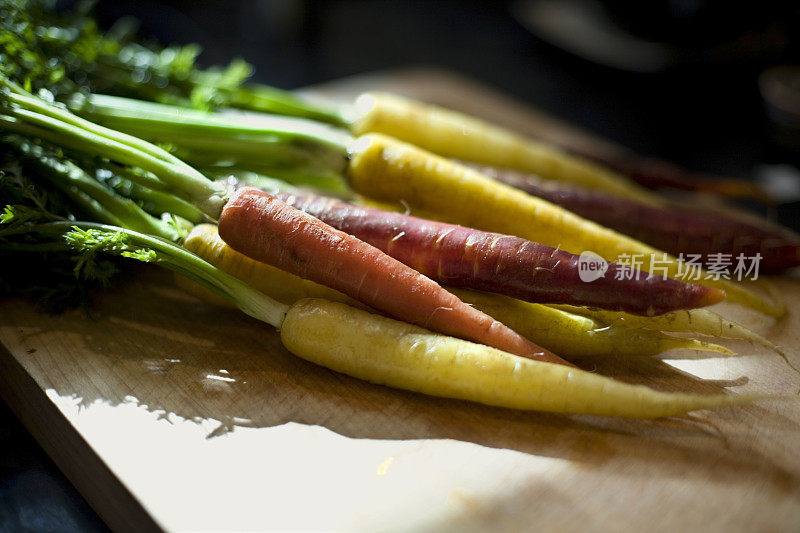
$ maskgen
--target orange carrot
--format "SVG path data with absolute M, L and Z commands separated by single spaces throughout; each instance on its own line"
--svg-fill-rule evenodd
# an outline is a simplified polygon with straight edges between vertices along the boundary
M 225 207 L 219 220 L 219 235 L 234 249 L 247 256 L 335 289 L 378 310 L 405 321 L 439 332 L 488 345 L 515 354 L 550 362 L 569 364 L 546 350 L 537 346 L 496 320 L 469 306 L 425 276 L 354 237 L 329 226 L 310 215 L 289 206 L 268 193 L 249 187 L 238 190 Z

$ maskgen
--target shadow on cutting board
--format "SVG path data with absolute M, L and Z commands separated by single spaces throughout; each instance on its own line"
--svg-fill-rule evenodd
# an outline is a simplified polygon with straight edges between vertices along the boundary
M 20 304 L 14 320 L 23 333 L 21 342 L 38 365 L 57 365 L 53 386 L 58 395 L 77 398 L 84 407 L 99 401 L 116 405 L 134 398 L 149 410 L 197 421 L 213 418 L 221 424 L 208 438 L 214 438 L 238 427 L 271 427 L 291 422 L 322 426 L 346 437 L 362 439 L 451 439 L 542 456 L 562 458 L 591 467 L 615 460 L 676 463 L 675 476 L 711 478 L 722 483 L 747 474 L 766 480 L 778 492 L 800 490 L 800 477 L 778 435 L 798 435 L 800 423 L 787 416 L 753 405 L 704 412 L 701 416 L 643 421 L 516 411 L 421 395 L 366 383 L 298 359 L 282 348 L 279 337 L 271 328 L 238 312 L 200 303 L 172 286 L 168 278 L 148 271 L 144 276 L 101 295 L 92 320 L 79 310 L 44 319 L 27 304 Z M 592 370 L 626 381 L 646 384 L 663 390 L 688 391 L 706 394 L 721 393 L 733 382 L 700 380 L 655 358 L 595 361 Z M 55 356 L 47 340 L 58 333 L 68 340 Z M 756 436 L 767 427 L 774 437 L 759 442 Z

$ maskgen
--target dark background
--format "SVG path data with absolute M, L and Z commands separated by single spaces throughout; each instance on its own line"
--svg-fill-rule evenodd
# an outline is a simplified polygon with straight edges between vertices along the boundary
M 223 64 L 238 56 L 257 66 L 255 80 L 284 88 L 295 88 L 362 72 L 408 65 L 434 65 L 455 69 L 497 87 L 528 102 L 646 154 L 660 156 L 691 168 L 745 176 L 755 164 L 784 155 L 771 153 L 758 85 L 758 74 L 767 66 L 793 60 L 796 45 L 789 36 L 798 29 L 795 9 L 778 2 L 771 2 L 688 1 L 609 2 L 614 19 L 628 32 L 644 39 L 665 39 L 678 49 L 679 60 L 665 71 L 653 73 L 627 72 L 598 65 L 557 49 L 534 36 L 513 16 L 525 2 L 455 1 L 257 1 L 251 0 L 222 2 L 175 0 L 169 2 L 119 0 L 99 3 L 96 12 L 102 23 L 111 24 L 121 16 L 132 15 L 141 20 L 141 30 L 165 43 L 200 42 L 206 49 L 201 59 L 207 64 Z M 742 43 L 726 54 L 725 44 L 750 34 L 755 44 Z M 711 59 L 715 46 L 724 50 Z M 577 6 L 593 2 L 570 2 Z
M 564 3 L 578 15 L 598 12 L 606 30 L 623 34 L 629 39 L 660 43 L 671 59 L 664 65 L 640 65 L 635 70 L 615 68 L 613 53 L 600 65 L 550 44 L 555 40 L 535 28 L 533 32 L 520 22 L 526 9 L 539 2 L 440 1 L 263 1 L 116 0 L 98 2 L 94 12 L 105 28 L 121 17 L 131 15 L 141 20 L 141 32 L 166 43 L 203 43 L 202 64 L 224 64 L 238 55 L 257 67 L 256 81 L 289 89 L 364 72 L 395 67 L 427 65 L 445 67 L 473 77 L 522 100 L 644 154 L 662 157 L 692 169 L 749 178 L 764 163 L 798 163 L 798 150 L 776 143 L 759 91 L 759 73 L 772 65 L 797 63 L 798 13 L 791 3 L 682 0 L 644 2 L 575 0 Z M 0 531 L 94 531 L 105 527 L 4 405 L 0 406 Z M 786 204 L 777 210 L 784 224 L 797 225 L 797 204 Z M 581 31 L 567 37 L 580 40 Z M 59 2 L 62 9 L 76 2 Z

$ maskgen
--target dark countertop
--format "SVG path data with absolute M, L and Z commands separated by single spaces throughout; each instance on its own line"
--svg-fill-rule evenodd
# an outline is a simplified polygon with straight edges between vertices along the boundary
M 776 148 L 770 143 L 757 85 L 757 74 L 767 65 L 748 59 L 721 65 L 694 64 L 655 74 L 628 73 L 598 66 L 561 51 L 537 39 L 514 19 L 504 2 L 324 1 L 291 2 L 271 1 L 175 1 L 167 2 L 119 0 L 98 3 L 97 14 L 104 25 L 126 14 L 142 19 L 142 30 L 166 42 L 202 42 L 206 48 L 201 60 L 207 64 L 226 62 L 238 55 L 257 66 L 256 80 L 285 88 L 299 87 L 364 72 L 402 66 L 433 65 L 459 71 L 594 132 L 646 154 L 662 157 L 693 169 L 747 177 L 759 163 L 797 162 L 797 156 Z M 5 451 L 0 460 L 0 531 L 104 531 L 105 526 L 4 404 L 0 404 L 0 443 Z M 784 215 L 796 221 L 796 208 Z

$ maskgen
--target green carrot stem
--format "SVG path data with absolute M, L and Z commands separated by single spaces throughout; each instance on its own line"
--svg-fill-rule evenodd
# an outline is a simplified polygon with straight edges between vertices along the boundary
M 237 186 L 242 185 L 252 186 L 267 192 L 281 192 L 293 194 L 300 194 L 302 190 L 286 181 L 270 176 L 251 171 L 245 171 L 233 169 L 213 169 L 208 172 L 218 179 L 234 179 Z
M 348 123 L 337 109 L 328 109 L 308 102 L 299 98 L 290 92 L 259 84 L 248 84 L 232 91 L 228 104 L 232 107 L 283 115 L 303 117 L 328 123 L 337 126 L 344 126 Z
M 235 161 L 240 166 L 300 167 L 317 169 L 315 173 L 342 173 L 346 167 L 346 145 L 350 139 L 349 133 L 305 120 L 256 114 L 239 115 L 234 119 L 219 113 L 209 113 L 173 106 L 104 95 L 92 95 L 88 100 L 72 105 L 76 111 L 109 127 L 156 142 L 170 143 L 177 148 L 176 154 L 191 164 L 198 164 L 197 156 L 201 161 L 213 158 Z
M 109 225 L 87 222 L 59 221 L 34 226 L 28 229 L 44 235 L 63 236 L 67 242 L 79 251 L 87 248 L 157 264 L 186 276 L 230 301 L 248 315 L 268 323 L 279 329 L 289 307 L 272 299 L 222 271 L 190 252 L 172 242 L 125 228 Z
M 169 213 L 179 216 L 194 224 L 201 222 L 203 218 L 203 213 L 191 204 L 169 193 L 153 190 L 136 183 L 130 177 L 138 174 L 125 167 L 114 167 L 113 174 L 107 181 L 110 187 L 124 196 L 140 202 L 143 209 L 152 214 L 158 215 Z
M 127 166 L 110 161 L 107 161 L 105 165 L 115 175 L 122 177 L 136 185 L 151 191 L 158 191 L 173 195 L 172 188 L 150 172 L 141 171 L 137 171 Z M 172 196 L 177 199 L 177 196 Z
M 104 137 L 137 149 L 151 156 L 164 161 L 181 165 L 181 161 L 164 150 L 136 137 L 107 128 L 79 117 L 68 111 L 25 92 L 20 93 L 21 89 L 7 93 L 9 101 L 23 109 L 37 113 L 63 122 L 99 136 Z M 2 83 L 2 76 L 0 76 L 0 83 Z
M 184 135 L 170 133 L 162 131 L 157 133 L 128 128 L 121 126 L 124 130 L 151 139 L 155 142 L 167 142 L 176 144 L 179 153 L 187 149 L 191 153 L 202 153 L 207 157 L 213 155 L 223 158 L 235 160 L 241 164 L 264 165 L 285 167 L 290 166 L 313 166 L 327 170 L 340 172 L 344 169 L 346 162 L 343 155 L 311 151 L 305 148 L 269 139 L 259 139 L 255 140 L 232 137 L 203 137 L 188 133 Z
M 332 150 L 344 155 L 350 136 L 344 131 L 307 120 L 262 114 L 237 114 L 235 119 L 221 113 L 212 113 L 163 104 L 100 94 L 93 94 L 84 102 L 72 107 L 75 111 L 96 121 L 115 127 L 122 125 L 131 127 L 135 125 L 153 133 L 169 128 L 178 132 L 201 134 L 205 136 L 216 134 L 226 137 L 239 136 L 243 138 L 260 139 L 278 139 L 287 142 L 303 143 Z
M 149 215 L 132 200 L 120 197 L 112 190 L 92 177 L 75 164 L 46 155 L 41 147 L 19 139 L 6 139 L 9 144 L 21 154 L 29 164 L 36 168 L 37 174 L 46 179 L 90 215 L 108 223 L 128 227 L 134 230 L 149 233 L 173 240 L 178 238 L 176 230 L 167 224 Z
M 40 138 L 71 149 L 94 156 L 99 155 L 119 162 L 136 166 L 153 173 L 164 182 L 172 186 L 205 213 L 215 219 L 219 216 L 227 194 L 222 186 L 209 180 L 193 168 L 184 164 L 180 165 L 172 164 L 112 139 L 101 136 L 48 116 L 18 108 L 5 109 L 11 118 L 0 116 L 0 128 Z

